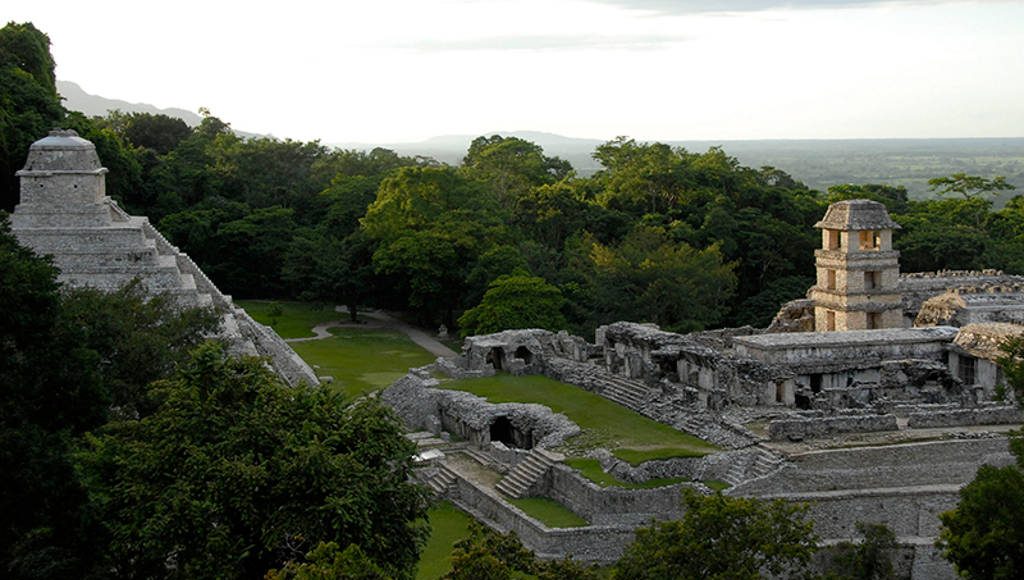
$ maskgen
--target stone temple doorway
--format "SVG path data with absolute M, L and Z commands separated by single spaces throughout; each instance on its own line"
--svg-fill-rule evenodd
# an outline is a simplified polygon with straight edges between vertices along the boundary
M 506 446 L 511 448 L 530 449 L 533 447 L 532 434 L 528 432 L 524 432 L 515 428 L 507 416 L 502 415 L 494 418 L 491 423 L 489 429 L 491 442 L 499 441 Z
M 523 360 L 526 365 L 531 365 L 533 357 L 533 353 L 526 346 L 521 346 L 516 349 L 515 353 L 515 357 Z
M 502 369 L 503 350 L 499 347 L 491 348 L 486 357 L 486 362 L 492 365 L 493 368 L 497 371 L 501 371 Z

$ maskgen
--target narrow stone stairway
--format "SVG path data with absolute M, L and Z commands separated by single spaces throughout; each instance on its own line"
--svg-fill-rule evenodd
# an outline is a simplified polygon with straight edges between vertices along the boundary
M 514 499 L 522 497 L 534 484 L 540 480 L 555 463 L 561 460 L 561 456 L 543 449 L 534 448 L 527 457 L 522 460 L 499 481 L 495 487 L 498 491 L 507 496 Z
M 426 480 L 427 486 L 437 495 L 443 497 L 455 482 L 457 478 L 455 474 L 446 466 L 442 464 L 438 467 L 437 472 Z

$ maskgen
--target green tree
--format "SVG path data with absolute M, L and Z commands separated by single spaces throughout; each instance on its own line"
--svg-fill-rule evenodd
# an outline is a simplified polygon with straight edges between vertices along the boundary
M 941 195 L 952 193 L 960 194 L 965 199 L 973 199 L 985 196 L 991 196 L 1000 191 L 1013 190 L 1014 186 L 1006 182 L 1005 177 L 999 176 L 989 179 L 979 176 L 973 176 L 960 172 L 945 177 L 933 178 L 928 181 L 930 189 Z
M 565 329 L 567 323 L 561 312 L 564 300 L 558 288 L 549 284 L 542 278 L 514 274 L 497 278 L 491 283 L 480 304 L 468 310 L 459 318 L 460 332 L 463 336 L 492 333 L 507 329 L 538 328 L 556 331 Z
M 292 561 L 279 570 L 273 569 L 266 574 L 265 580 L 391 580 L 390 576 L 361 550 L 358 545 L 352 544 L 343 550 L 334 542 L 322 542 L 306 555 L 306 561 L 301 563 Z
M 856 531 L 864 538 L 860 543 L 842 542 L 833 548 L 835 554 L 826 580 L 891 580 L 895 578 L 893 563 L 894 551 L 897 547 L 896 537 L 894 532 L 884 524 L 856 522 Z
M 18 203 L 19 185 L 15 173 L 24 167 L 29 147 L 35 141 L 46 136 L 47 132 L 62 121 L 65 113 L 55 88 L 54 62 L 49 50 L 50 39 L 30 23 L 10 23 L 0 29 L 0 210 L 11 210 Z
M 514 532 L 502 534 L 494 531 L 474 519 L 469 526 L 469 536 L 456 544 L 452 554 L 452 570 L 444 576 L 444 580 L 509 580 L 514 578 L 535 577 L 541 580 L 595 580 L 599 577 L 593 569 L 581 565 L 569 559 L 557 561 L 546 561 L 536 558 L 533 553 L 524 547 Z
M 805 508 L 779 500 L 766 502 L 751 498 L 734 498 L 717 494 L 705 497 L 687 489 L 683 496 L 686 513 L 681 520 L 655 523 L 650 527 L 637 529 L 636 538 L 614 568 L 614 577 L 626 579 L 760 579 L 760 571 L 765 570 L 774 575 L 795 574 L 805 568 L 816 549 L 813 523 L 804 518 Z
M 183 578 L 252 578 L 301 556 L 321 542 L 359 545 L 377 565 L 395 577 L 410 577 L 427 532 L 422 523 L 426 506 L 423 490 L 408 481 L 415 448 L 401 434 L 401 429 L 391 414 L 373 400 L 364 400 L 345 408 L 341 396 L 318 387 L 288 388 L 257 359 L 226 358 L 220 346 L 210 342 L 195 351 L 192 361 L 175 376 L 156 387 L 160 406 L 147 418 L 109 422 L 76 457 L 88 484 L 93 511 L 106 527 L 111 541 L 101 567 L 117 577 Z
M 960 499 L 956 509 L 939 515 L 942 525 L 939 543 L 946 558 L 952 562 L 961 576 L 971 579 L 1019 579 L 1024 573 L 1024 475 L 1019 466 L 997 467 L 984 465 L 979 468 L 974 480 L 960 490 Z
M 721 321 L 727 311 L 736 283 L 732 264 L 725 263 L 718 247 L 714 246 L 702 250 L 670 241 L 663 229 L 640 227 L 614 248 L 594 242 L 591 253 L 594 271 L 592 283 L 599 320 L 603 322 L 638 319 L 654 322 L 668 330 L 687 331 L 702 329 Z
M 1024 572 L 1024 433 L 1019 429 L 1011 434 L 1010 449 L 1016 458 L 1017 464 L 1000 468 L 985 464 L 979 468 L 974 480 L 960 490 L 960 501 L 955 509 L 940 515 L 942 526 L 938 543 L 947 559 L 952 562 L 961 576 L 972 579 L 1002 579 L 1019 578 Z M 998 361 L 1008 386 L 1016 395 L 1019 404 L 1024 404 L 1024 337 L 1015 337 L 1007 340 L 1001 347 L 1003 354 Z
M 6 578 L 56 578 L 85 577 L 96 554 L 102 552 L 103 534 L 94 528 L 84 488 L 70 458 L 70 452 L 86 431 L 100 427 L 110 415 L 135 416 L 148 412 L 146 386 L 150 381 L 168 376 L 185 357 L 186 350 L 215 328 L 218 320 L 210 312 L 180 308 L 166 297 L 145 298 L 135 284 L 110 294 L 88 289 L 59 289 L 56 268 L 15 242 L 5 216 L 0 216 L 0 315 L 0 473 L 0 513 L 5 514 L 0 530 L 0 568 Z
M 534 187 L 555 182 L 568 176 L 573 171 L 569 163 L 556 157 L 547 157 L 540 146 L 520 138 L 494 135 L 490 137 L 481 136 L 473 140 L 463 161 L 462 170 L 469 177 L 486 185 L 506 207 L 512 207 L 518 199 Z

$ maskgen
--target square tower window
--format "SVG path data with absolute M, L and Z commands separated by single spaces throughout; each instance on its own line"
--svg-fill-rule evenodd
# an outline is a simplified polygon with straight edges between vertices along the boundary
M 836 331 L 836 312 L 829 310 L 826 314 L 826 331 Z
M 835 290 L 837 286 L 837 274 L 835 270 L 826 270 L 826 288 L 830 290 Z
M 866 271 L 864 274 L 864 286 L 865 290 L 871 290 L 881 288 L 881 272 L 877 271 Z
M 836 250 L 841 248 L 841 232 L 837 230 L 826 230 L 827 236 L 826 249 L 831 250 Z
M 872 230 L 863 230 L 859 232 L 859 250 L 876 250 L 880 249 L 881 243 L 881 237 L 880 232 Z
M 882 317 L 881 313 L 875 312 L 868 312 L 867 315 L 867 323 L 866 325 L 867 329 L 878 329 L 882 328 Z

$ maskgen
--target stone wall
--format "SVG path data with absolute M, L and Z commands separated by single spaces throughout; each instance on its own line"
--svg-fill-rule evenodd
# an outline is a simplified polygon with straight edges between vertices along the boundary
M 541 493 L 558 501 L 593 524 L 600 525 L 625 524 L 642 525 L 653 519 L 676 519 L 682 516 L 681 489 L 691 485 L 682 483 L 653 489 L 630 489 L 612 486 L 602 487 L 587 480 L 566 465 L 556 465 L 546 474 Z
M 609 564 L 620 558 L 634 537 L 634 527 L 629 525 L 593 525 L 575 528 L 549 528 L 505 501 L 494 493 L 476 486 L 458 476 L 455 485 L 449 496 L 455 504 L 483 522 L 502 532 L 514 531 L 525 546 L 542 558 L 559 559 L 571 554 L 577 561 Z
M 579 427 L 564 415 L 553 413 L 550 408 L 536 404 L 510 403 L 493 404 L 471 393 L 436 388 L 439 384 L 437 380 L 430 377 L 426 369 L 415 369 L 381 392 L 382 402 L 391 406 L 411 430 L 426 430 L 437 434 L 443 429 L 480 447 L 487 447 L 491 442 L 489 427 L 498 416 L 507 418 L 515 430 L 531 440 L 533 445 L 548 448 L 558 447 L 566 439 L 580 433 Z
M 917 428 L 951 427 L 969 425 L 996 425 L 1019 424 L 1024 423 L 1024 413 L 1020 408 L 1013 406 L 984 406 L 986 407 L 915 412 L 909 414 L 908 427 Z
M 800 440 L 812 438 L 828 437 L 836 434 L 887 431 L 894 431 L 898 430 L 896 415 L 868 415 L 838 416 L 815 418 L 787 419 L 772 421 L 768 427 L 770 439 L 775 440 Z
M 1001 435 L 982 438 L 817 451 L 790 456 L 790 463 L 773 475 L 736 486 L 727 493 L 738 495 L 764 495 L 786 490 L 794 493 L 936 485 L 959 485 L 972 481 L 979 465 L 986 464 L 1001 466 L 1013 463 L 1013 457 L 1009 452 L 1007 439 Z

